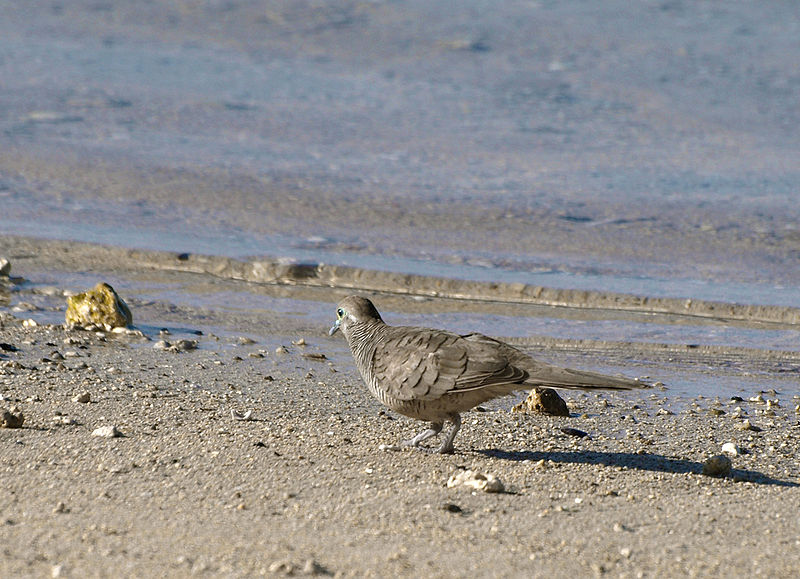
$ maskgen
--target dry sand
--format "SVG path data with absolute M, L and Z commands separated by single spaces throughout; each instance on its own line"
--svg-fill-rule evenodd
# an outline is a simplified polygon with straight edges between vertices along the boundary
M 800 438 L 796 398 L 776 379 L 778 394 L 763 392 L 761 401 L 676 397 L 663 388 L 624 394 L 567 394 L 570 418 L 511 413 L 512 399 L 501 400 L 465 415 L 454 456 L 431 456 L 417 451 L 381 451 L 378 446 L 409 437 L 423 425 L 386 412 L 365 390 L 341 340 L 325 336 L 332 316 L 311 323 L 302 316 L 276 312 L 231 313 L 226 333 L 223 307 L 205 310 L 140 300 L 125 294 L 146 337 L 65 330 L 61 325 L 23 325 L 32 314 L 12 307 L 38 297 L 28 284 L 16 284 L 0 314 L 0 407 L 19 407 L 26 418 L 22 429 L 0 429 L 3 481 L 0 487 L 0 576 L 252 576 L 275 573 L 421 577 L 488 576 L 795 576 L 800 564 L 800 469 L 795 456 Z M 446 486 L 449 477 L 464 468 L 498 476 L 507 492 L 491 494 Z M 703 463 L 729 442 L 741 448 L 729 476 L 718 478 L 702 475 Z M 576 361 L 574 354 L 549 350 L 547 360 L 594 369 L 615 353 L 591 352 Z M 642 374 L 649 363 L 668 386 L 669 364 L 616 353 L 631 377 Z M 188 336 L 198 340 L 198 349 L 175 353 L 152 347 L 159 338 L 174 341 Z M 95 429 L 113 424 L 123 435 L 114 439 L 92 436 Z M 316 300 L 336 302 L 342 290 L 317 288 Z M 16 260 L 31 272 L 54 256 Z M 589 433 L 582 439 L 560 431 L 565 426 Z M 250 420 L 234 420 L 230 411 L 251 412 Z M 288 298 L 310 290 L 281 288 Z M 746 418 L 756 430 L 743 429 Z M 86 392 L 89 402 L 75 401 Z M 302 337 L 306 346 L 290 343 Z

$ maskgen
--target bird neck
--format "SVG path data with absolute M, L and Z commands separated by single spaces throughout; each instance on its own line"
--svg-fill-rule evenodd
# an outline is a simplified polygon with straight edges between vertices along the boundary
M 388 327 L 382 320 L 374 319 L 358 323 L 351 327 L 349 332 L 348 341 L 356 364 L 363 377 L 366 377 L 371 371 L 371 361 L 374 353 L 378 345 L 386 335 Z

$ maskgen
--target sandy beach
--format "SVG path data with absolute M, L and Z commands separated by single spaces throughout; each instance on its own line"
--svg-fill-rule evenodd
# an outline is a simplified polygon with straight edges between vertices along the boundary
M 217 308 L 193 308 L 126 295 L 139 331 L 129 334 L 67 331 L 62 324 L 25 324 L 32 316 L 63 315 L 63 288 L 42 287 L 37 269 L 59 255 L 43 250 L 40 258 L 19 256 L 14 273 L 26 275 L 8 288 L 9 304 L 0 311 L 0 407 L 16 407 L 25 415 L 22 429 L 2 428 L 3 467 L 0 575 L 41 577 L 330 575 L 347 577 L 562 576 L 793 576 L 800 563 L 800 471 L 795 455 L 800 439 L 796 398 L 779 360 L 761 366 L 752 391 L 737 399 L 699 396 L 688 398 L 670 393 L 668 376 L 681 372 L 691 355 L 667 358 L 602 349 L 577 352 L 555 346 L 527 350 L 552 362 L 597 370 L 613 362 L 629 376 L 664 380 L 666 385 L 624 394 L 565 394 L 571 413 L 569 419 L 511 412 L 512 399 L 501 399 L 464 415 L 464 427 L 452 456 L 379 450 L 415 433 L 420 425 L 384 410 L 362 384 L 343 341 L 326 336 L 341 289 L 251 285 L 250 292 L 280 292 L 295 305 L 330 302 L 330 314 L 311 323 L 294 313 L 260 310 L 238 319 Z M 495 494 L 446 485 L 463 468 L 498 477 L 506 492 Z M 702 474 L 704 462 L 728 443 L 736 446 L 732 472 L 719 478 Z M 153 347 L 159 340 L 196 339 L 198 348 L 176 352 Z M 154 277 L 153 271 L 93 271 L 108 278 Z M 111 425 L 121 434 L 113 439 L 92 434 Z M 391 304 L 397 297 L 371 293 L 376 303 Z M 222 280 L 195 279 L 223 293 Z M 586 438 L 565 434 L 564 427 L 582 430 Z

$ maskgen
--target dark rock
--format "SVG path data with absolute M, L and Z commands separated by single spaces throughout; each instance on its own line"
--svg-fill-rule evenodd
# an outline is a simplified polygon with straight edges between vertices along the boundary
M 548 388 L 534 388 L 530 393 L 526 400 L 512 408 L 512 412 L 536 412 L 551 415 L 569 417 L 569 410 L 566 403 L 555 390 Z

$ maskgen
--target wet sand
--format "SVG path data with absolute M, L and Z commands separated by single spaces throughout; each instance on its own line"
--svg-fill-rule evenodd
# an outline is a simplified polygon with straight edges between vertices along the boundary
M 554 341 L 536 346 L 522 339 L 520 347 L 549 361 L 589 369 L 609 369 L 666 382 L 666 386 L 626 394 L 566 394 L 572 416 L 564 418 L 510 412 L 514 399 L 499 400 L 467 414 L 452 457 L 378 450 L 413 434 L 422 425 L 384 411 L 362 386 L 343 340 L 326 336 L 335 301 L 349 289 L 264 285 L 280 295 L 269 309 L 237 309 L 236 303 L 199 307 L 123 293 L 144 336 L 68 331 L 59 324 L 25 327 L 23 319 L 63 316 L 63 288 L 48 286 L 45 272 L 65 257 L 44 244 L 27 256 L 14 252 L 16 281 L 0 314 L 0 407 L 19 406 L 26 419 L 22 429 L 2 429 L 4 483 L 0 495 L 3 576 L 246 576 L 294 572 L 354 576 L 580 576 L 749 575 L 792 576 L 798 565 L 800 474 L 794 454 L 800 439 L 790 360 L 780 357 L 768 363 L 739 352 L 744 359 L 705 357 L 701 348 L 657 353 L 654 349 Z M 670 389 L 670 379 L 692 371 L 702 378 L 730 370 L 742 380 L 742 369 L 750 369 L 753 388 L 737 401 L 724 396 L 681 396 Z M 168 285 L 176 273 L 102 264 L 86 268 L 91 276 Z M 498 476 L 507 492 L 491 494 L 446 485 L 450 476 L 466 468 Z M 730 475 L 719 479 L 702 474 L 704 461 L 730 442 L 740 448 Z M 398 310 L 395 300 L 420 309 L 423 319 L 436 319 L 437 299 L 423 301 L 371 292 L 377 303 Z M 153 348 L 158 339 L 198 339 L 198 349 L 179 353 Z M 222 290 L 221 278 L 195 276 L 195 291 Z M 91 432 L 106 425 L 115 425 L 124 436 L 100 439 Z M 580 439 L 560 430 L 573 427 L 590 434 Z M 252 413 L 248 421 L 233 420 L 231 412 Z M 41 299 L 42 310 L 18 307 Z M 88 403 L 74 400 L 88 392 Z

